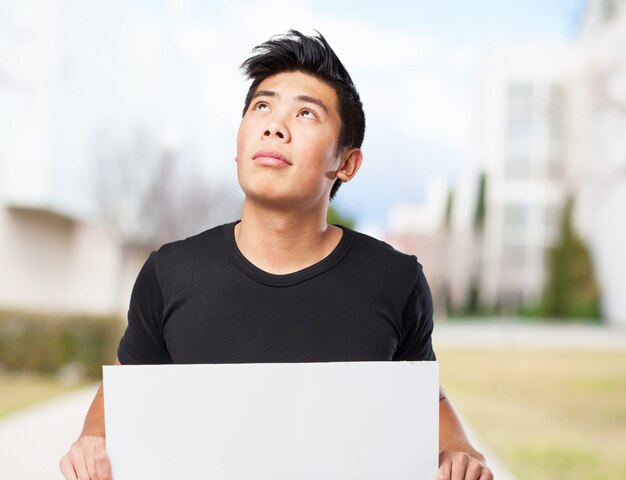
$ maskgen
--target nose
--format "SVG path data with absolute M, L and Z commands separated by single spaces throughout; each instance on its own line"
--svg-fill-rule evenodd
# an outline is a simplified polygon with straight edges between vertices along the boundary
M 284 141 L 290 141 L 290 133 L 288 128 L 284 121 L 280 118 L 272 117 L 266 126 L 263 132 L 263 137 L 269 139 L 273 137 L 276 137 Z

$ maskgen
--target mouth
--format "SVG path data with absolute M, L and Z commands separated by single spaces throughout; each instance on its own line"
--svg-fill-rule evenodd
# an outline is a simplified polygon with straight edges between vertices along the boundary
M 253 160 L 259 163 L 266 165 L 292 165 L 291 161 L 288 160 L 285 156 L 280 153 L 276 151 L 270 150 L 262 150 L 257 152 L 252 156 Z

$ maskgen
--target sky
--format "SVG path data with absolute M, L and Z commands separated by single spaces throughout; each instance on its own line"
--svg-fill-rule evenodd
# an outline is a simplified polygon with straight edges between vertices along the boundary
M 494 43 L 512 43 L 537 38 L 563 40 L 575 38 L 584 0 L 466 1 L 348 1 L 312 0 L 222 1 L 148 0 L 96 2 L 24 0 L 24 4 L 47 5 L 48 17 L 19 12 L 13 20 L 47 27 L 50 44 L 60 46 L 59 63 L 50 78 L 61 83 L 62 126 L 57 126 L 58 107 L 48 112 L 57 130 L 55 138 L 54 201 L 79 210 L 92 204 L 90 184 L 75 179 L 95 176 L 91 162 L 95 137 L 108 148 L 137 130 L 154 132 L 160 143 L 176 142 L 182 167 L 203 177 L 211 185 L 237 190 L 235 165 L 236 133 L 247 85 L 238 68 L 254 46 L 292 27 L 311 34 L 315 28 L 325 36 L 350 73 L 360 93 L 367 119 L 363 166 L 353 181 L 342 187 L 335 202 L 337 209 L 357 220 L 357 225 L 384 228 L 390 208 L 397 203 L 422 202 L 429 183 L 441 180 L 453 188 L 471 160 L 473 91 L 483 49 Z M 49 58 L 50 48 L 28 47 L 36 63 Z M 14 62 L 22 78 L 31 75 L 21 59 Z M 22 178 L 31 178 L 27 161 L 22 166 Z

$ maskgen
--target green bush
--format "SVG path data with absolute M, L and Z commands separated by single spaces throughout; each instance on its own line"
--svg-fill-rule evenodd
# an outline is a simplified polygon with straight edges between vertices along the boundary
M 91 379 L 101 379 L 101 365 L 114 362 L 118 342 L 123 329 L 123 324 L 118 316 L 65 315 L 14 311 L 0 311 L 0 367 L 8 370 L 33 371 L 48 373 L 55 373 L 64 367 L 77 364 L 83 367 L 86 376 Z

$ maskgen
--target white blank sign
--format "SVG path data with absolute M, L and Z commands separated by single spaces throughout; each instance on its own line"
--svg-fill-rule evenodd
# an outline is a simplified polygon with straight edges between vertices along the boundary
M 168 479 L 183 478 L 231 480 L 407 480 L 435 478 L 438 460 L 438 362 L 339 362 L 335 363 L 108 366 L 103 367 L 107 446 L 114 480 Z

